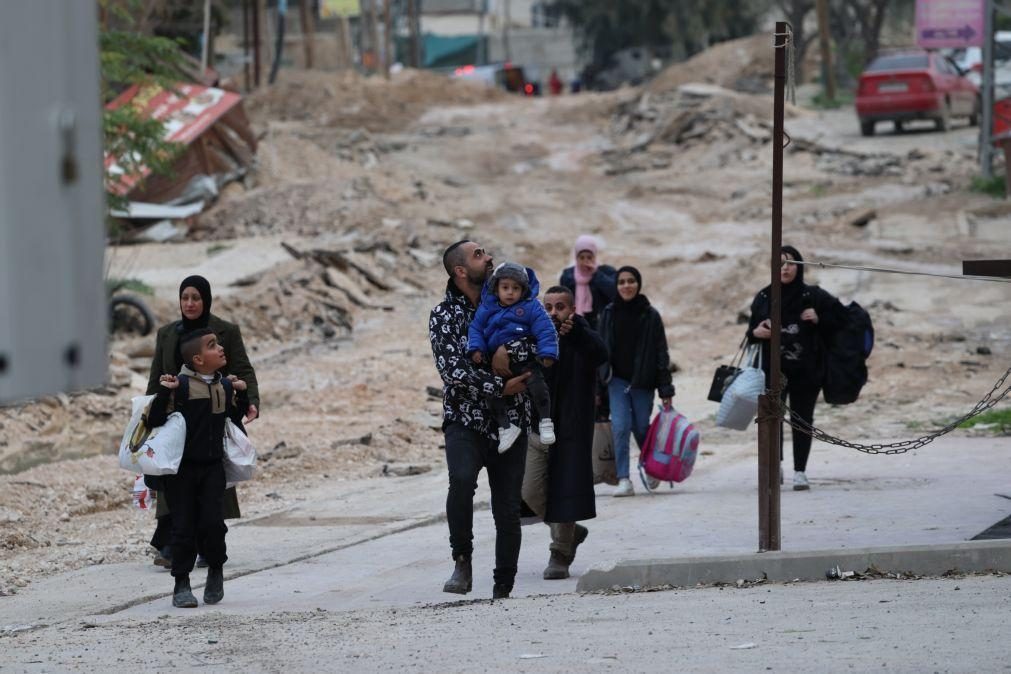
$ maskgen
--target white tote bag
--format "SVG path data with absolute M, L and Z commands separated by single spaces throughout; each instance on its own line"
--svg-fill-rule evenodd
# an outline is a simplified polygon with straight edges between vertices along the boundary
M 761 347 L 757 345 L 753 348 L 758 354 L 753 352 L 747 360 L 752 363 L 757 359 L 757 367 L 751 366 L 743 368 L 725 392 L 716 416 L 717 426 L 738 430 L 745 430 L 749 427 L 756 415 L 758 407 L 758 399 L 765 388 L 765 375 L 761 367 Z
M 225 421 L 224 446 L 224 464 L 226 481 L 230 487 L 235 483 L 250 480 L 254 476 L 256 464 L 256 452 L 248 437 L 230 418 Z
M 164 425 L 152 429 L 140 446 L 134 452 L 129 442 L 121 448 L 119 456 L 120 467 L 135 473 L 142 473 L 146 475 L 172 475 L 177 473 L 184 451 L 186 439 L 186 421 L 179 412 L 170 414 Z

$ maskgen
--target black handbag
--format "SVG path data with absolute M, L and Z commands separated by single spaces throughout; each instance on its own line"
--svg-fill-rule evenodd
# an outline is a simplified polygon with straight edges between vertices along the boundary
M 744 356 L 747 339 L 742 340 L 738 353 L 732 361 L 730 365 L 722 365 L 718 366 L 715 372 L 707 398 L 709 400 L 718 403 L 722 401 L 723 394 L 741 372 L 740 366 Z

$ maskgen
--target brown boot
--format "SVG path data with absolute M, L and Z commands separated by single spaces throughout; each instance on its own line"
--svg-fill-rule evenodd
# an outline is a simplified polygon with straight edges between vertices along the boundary
M 455 569 L 450 579 L 448 579 L 444 585 L 443 591 L 448 593 L 465 594 L 469 593 L 472 588 L 472 567 L 470 557 L 461 555 L 455 558 L 456 564 Z
M 577 524 L 575 526 L 575 532 L 571 554 L 566 559 L 566 565 L 571 565 L 575 559 L 577 548 L 578 550 L 579 545 L 585 541 L 589 533 L 587 528 L 581 525 Z
M 550 557 L 549 562 L 543 573 L 544 580 L 556 580 L 569 578 L 569 564 L 564 555 L 558 552 L 552 551 Z

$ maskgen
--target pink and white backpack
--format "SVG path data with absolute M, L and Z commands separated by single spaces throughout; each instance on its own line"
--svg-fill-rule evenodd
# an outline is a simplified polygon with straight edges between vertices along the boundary
M 688 419 L 673 408 L 661 406 L 658 413 L 651 422 L 640 456 L 639 468 L 641 477 L 646 489 L 650 489 L 646 476 L 662 481 L 670 482 L 672 487 L 674 482 L 682 482 L 692 473 L 698 450 L 700 435 Z

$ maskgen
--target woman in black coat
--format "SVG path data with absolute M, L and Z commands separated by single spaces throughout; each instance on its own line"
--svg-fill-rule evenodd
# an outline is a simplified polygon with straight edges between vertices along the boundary
M 780 273 L 782 286 L 782 317 L 780 351 L 780 360 L 785 382 L 782 392 L 782 400 L 789 400 L 791 418 L 813 424 L 815 407 L 824 373 L 823 348 L 824 338 L 840 326 L 843 310 L 842 306 L 836 298 L 817 286 L 807 285 L 804 281 L 804 266 L 792 263 L 804 260 L 798 250 L 791 246 L 782 246 L 783 262 Z M 771 336 L 770 303 L 770 286 L 757 293 L 752 303 L 747 340 L 761 345 L 762 365 L 768 382 L 770 357 L 769 340 Z M 793 429 L 794 478 L 793 489 L 799 491 L 810 489 L 806 469 L 812 440 L 810 435 Z M 781 431 L 781 452 L 783 436 Z
M 668 405 L 675 393 L 670 370 L 670 360 L 664 325 L 658 312 L 641 292 L 642 282 L 641 274 L 635 267 L 625 266 L 618 269 L 616 281 L 617 298 L 602 311 L 599 322 L 599 332 L 608 350 L 608 360 L 603 378 L 608 384 L 608 395 L 610 403 L 616 470 L 619 483 L 613 496 L 632 496 L 634 492 L 629 476 L 630 434 L 634 436 L 641 450 L 649 426 L 654 394 L 658 394 L 664 405 Z

